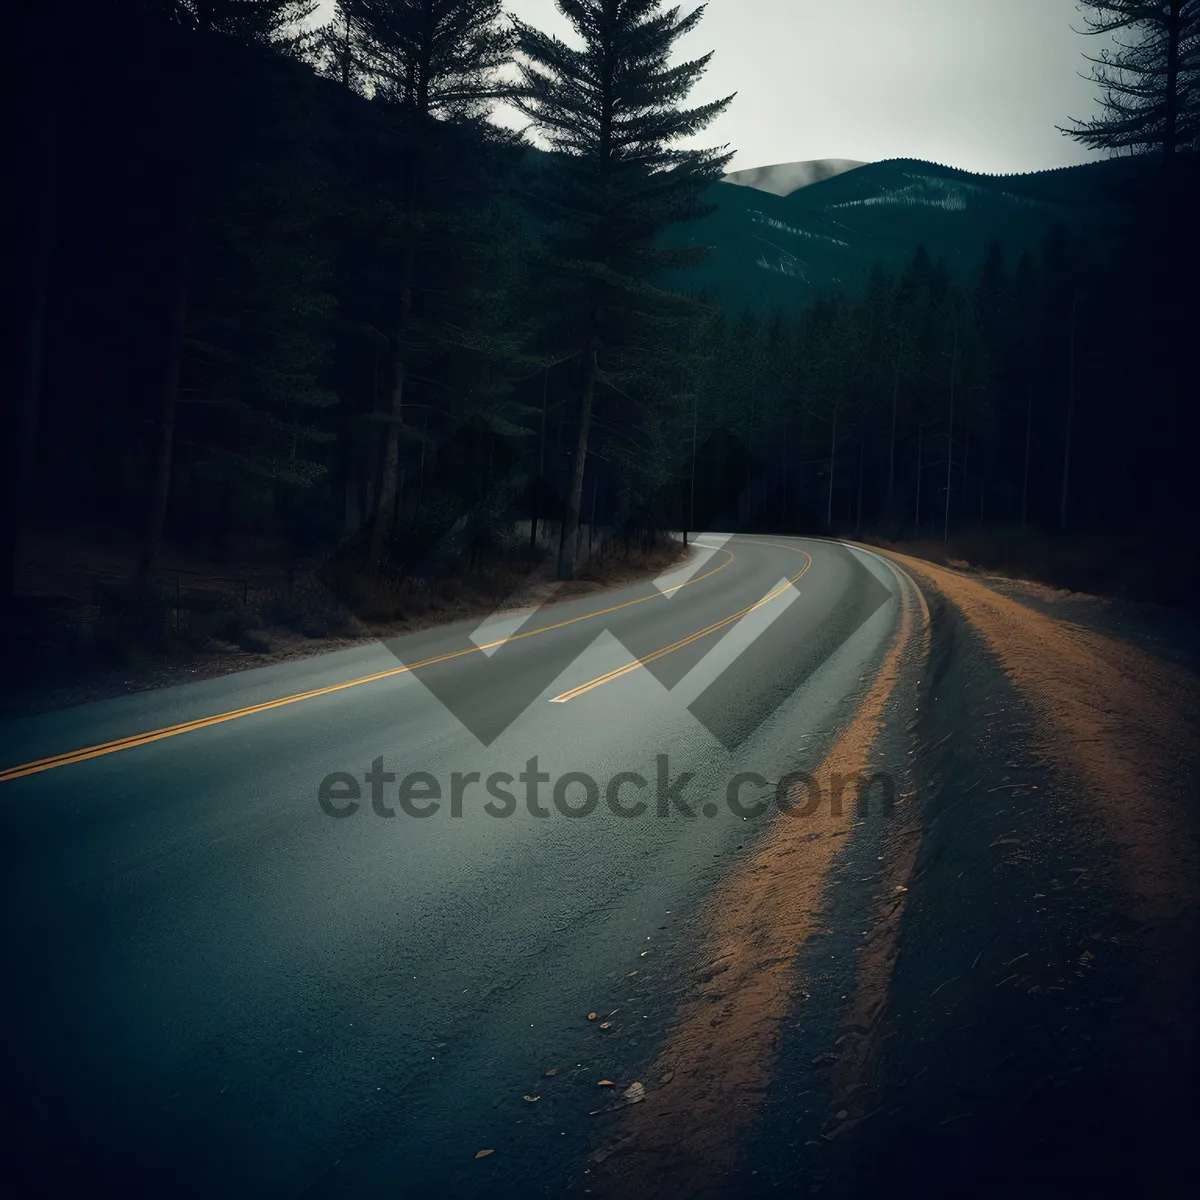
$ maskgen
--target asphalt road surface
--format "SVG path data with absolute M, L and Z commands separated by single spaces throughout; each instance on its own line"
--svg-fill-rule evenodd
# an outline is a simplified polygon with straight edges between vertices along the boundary
M 559 1188 L 587 1156 L 590 1105 L 600 1078 L 624 1079 L 652 1055 L 671 1018 L 691 944 L 688 924 L 724 871 L 767 827 L 751 808 L 787 770 L 812 767 L 882 660 L 899 611 L 897 578 L 882 560 L 834 543 L 791 539 L 706 537 L 696 557 L 671 577 L 485 622 L 432 629 L 394 641 L 15 721 L 0 729 L 6 970 L 3 1025 L 9 1169 L 33 1192 L 69 1186 L 143 1194 L 251 1196 L 521 1194 Z M 631 970 L 649 976 L 639 1012 L 621 1013 L 624 1034 L 600 1050 L 588 1017 Z M 749 784 L 730 801 L 727 783 L 742 770 L 768 781 Z

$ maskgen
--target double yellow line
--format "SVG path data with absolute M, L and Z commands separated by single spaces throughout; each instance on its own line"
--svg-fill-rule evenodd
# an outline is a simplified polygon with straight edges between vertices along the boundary
M 501 646 L 507 642 L 520 640 L 559 629 L 581 621 L 592 619 L 664 596 L 707 579 L 729 565 L 735 559 L 732 550 L 720 549 L 727 556 L 724 562 L 703 574 L 679 584 L 618 604 L 477 646 L 472 646 L 341 683 L 287 696 L 274 700 L 70 751 L 29 762 L 0 771 L 0 783 L 114 753 L 234 720 L 417 670 L 421 668 Z
M 668 654 L 733 623 L 783 594 L 812 566 L 811 556 L 799 548 L 777 543 L 758 543 L 792 550 L 803 555 L 807 560 L 804 567 L 786 582 L 780 584 L 765 597 L 733 614 L 638 660 L 597 677 L 552 699 L 552 703 L 564 703 L 634 671 Z

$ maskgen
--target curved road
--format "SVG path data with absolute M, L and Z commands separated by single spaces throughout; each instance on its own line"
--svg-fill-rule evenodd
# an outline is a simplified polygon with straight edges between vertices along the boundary
M 522 1193 L 558 1187 L 584 1163 L 600 1079 L 635 1079 L 671 1020 L 693 947 L 688 922 L 724 871 L 767 827 L 772 783 L 791 769 L 811 769 L 873 675 L 897 621 L 897 580 L 882 560 L 831 542 L 708 535 L 691 562 L 669 577 L 483 623 L 444 627 L 365 647 L 12 722 L 0 728 L 4 908 L 10 969 L 4 995 L 7 1129 L 15 1170 L 42 1192 L 65 1186 L 143 1194 L 290 1196 Z M 634 970 L 646 979 L 636 1010 L 613 1015 L 613 1036 L 601 1035 L 586 1014 L 610 1015 L 618 984 Z M 730 796 L 729 781 L 742 771 L 761 776 Z

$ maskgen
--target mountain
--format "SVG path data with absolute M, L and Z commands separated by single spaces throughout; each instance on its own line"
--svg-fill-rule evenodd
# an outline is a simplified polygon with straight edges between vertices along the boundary
M 1143 168 L 1138 160 L 1125 158 L 1023 175 L 988 176 L 918 160 L 898 159 L 850 167 L 781 192 L 823 164 L 846 163 L 847 159 L 783 165 L 739 172 L 712 186 L 704 199 L 715 208 L 709 216 L 673 227 L 663 238 L 665 246 L 704 245 L 711 251 L 702 265 L 663 281 L 688 292 L 708 291 L 728 307 L 803 306 L 830 290 L 860 291 L 876 263 L 893 274 L 902 271 L 922 244 L 934 259 L 944 258 L 953 274 L 965 280 L 977 270 L 993 238 L 1006 247 L 1012 262 L 1025 249 L 1035 249 L 1058 224 L 1075 230 L 1104 221 L 1122 184 Z
M 773 165 L 736 171 L 724 176 L 722 182 L 753 188 L 780 196 L 786 196 L 802 188 L 865 165 L 861 161 L 845 159 L 821 159 Z

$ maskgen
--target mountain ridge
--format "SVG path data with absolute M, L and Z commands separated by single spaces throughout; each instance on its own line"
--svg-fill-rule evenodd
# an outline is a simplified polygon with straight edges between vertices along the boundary
M 662 238 L 665 246 L 704 246 L 710 251 L 703 264 L 663 280 L 666 285 L 693 293 L 704 291 L 729 308 L 803 307 L 829 291 L 861 292 L 876 264 L 892 274 L 903 270 L 921 245 L 936 259 L 944 259 L 953 274 L 965 280 L 977 270 L 991 242 L 999 241 L 1012 264 L 1022 252 L 1036 250 L 1057 226 L 1075 231 L 1104 224 L 1121 189 L 1146 168 L 1137 158 L 1110 159 L 1028 173 L 987 175 L 924 160 L 899 158 L 867 163 L 826 175 L 783 194 L 746 182 L 746 176 L 768 168 L 753 168 L 711 185 L 703 198 L 713 211 L 696 221 L 675 226 Z
M 749 187 L 781 196 L 786 196 L 799 189 L 868 164 L 858 160 L 834 158 L 825 158 L 767 165 L 730 172 L 722 177 L 722 182 Z

